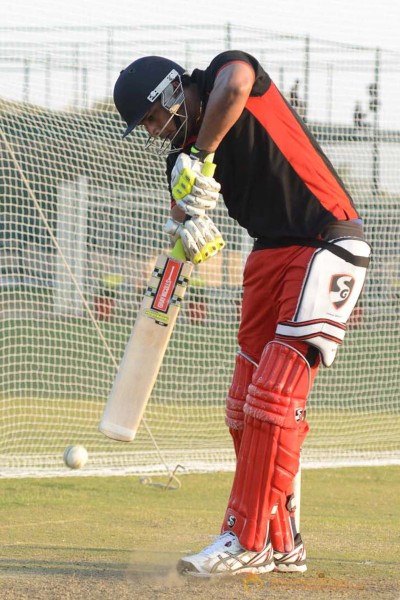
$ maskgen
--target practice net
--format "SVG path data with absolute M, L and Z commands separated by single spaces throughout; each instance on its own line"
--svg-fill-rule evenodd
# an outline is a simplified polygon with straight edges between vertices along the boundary
M 365 221 L 367 238 L 373 246 L 373 259 L 362 300 L 354 312 L 344 344 L 332 369 L 321 369 L 307 407 L 311 430 L 303 451 L 303 465 L 314 466 L 400 463 L 399 351 L 400 249 L 400 161 L 399 54 L 242 27 L 197 26 L 193 28 L 48 29 L 2 30 L 0 69 L 7 74 L 7 86 L 0 87 L 0 340 L 0 476 L 69 474 L 61 461 L 65 446 L 82 443 L 89 451 L 89 463 L 81 474 L 162 473 L 179 465 L 188 472 L 234 468 L 234 454 L 224 419 L 224 403 L 234 364 L 241 299 L 241 274 L 253 241 L 227 215 L 221 203 L 214 218 L 228 243 L 222 254 L 196 269 L 139 433 L 131 445 L 107 440 L 96 429 L 132 327 L 154 259 L 169 243 L 162 227 L 170 212 L 163 160 L 143 151 L 145 137 L 139 132 L 122 142 L 123 124 L 111 105 L 112 88 L 120 69 L 144 54 L 166 55 L 189 69 L 205 67 L 218 52 L 237 47 L 255 55 L 311 128 L 346 183 Z

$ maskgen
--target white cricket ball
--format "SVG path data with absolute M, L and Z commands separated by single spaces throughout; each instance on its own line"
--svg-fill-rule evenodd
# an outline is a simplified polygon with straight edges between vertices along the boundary
M 63 456 L 64 461 L 67 466 L 72 469 L 78 469 L 83 467 L 86 463 L 88 459 L 88 455 L 87 451 L 83 446 L 79 445 L 73 445 L 65 448 Z

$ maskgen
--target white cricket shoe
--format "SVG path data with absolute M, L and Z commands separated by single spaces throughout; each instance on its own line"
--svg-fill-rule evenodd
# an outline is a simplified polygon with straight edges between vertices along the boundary
M 300 535 L 298 534 L 295 539 L 295 546 L 293 550 L 286 553 L 282 553 L 275 551 L 273 553 L 273 557 L 275 565 L 275 570 L 281 572 L 304 572 L 307 570 L 306 559 L 306 552 L 304 544 L 301 539 Z
M 217 537 L 214 543 L 210 545 L 197 554 L 187 556 L 179 560 L 177 567 L 179 573 L 186 575 L 209 577 L 216 575 L 233 575 L 241 573 L 255 573 L 260 574 L 273 571 L 275 567 L 273 559 L 273 551 L 271 543 L 268 543 L 264 549 L 259 552 L 249 551 L 242 547 L 239 542 L 237 537 L 233 532 L 227 531 Z

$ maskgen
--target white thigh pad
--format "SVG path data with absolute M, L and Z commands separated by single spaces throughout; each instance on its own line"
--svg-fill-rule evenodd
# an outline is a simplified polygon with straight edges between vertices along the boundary
M 276 334 L 277 338 L 294 339 L 305 341 L 318 348 L 321 354 L 323 364 L 327 367 L 331 366 L 334 361 L 338 347 L 343 341 L 346 329 L 346 324 L 356 304 L 362 290 L 365 279 L 368 259 L 371 252 L 370 246 L 363 240 L 351 238 L 342 238 L 329 243 L 335 247 L 331 250 L 323 248 L 316 250 L 309 264 L 295 314 L 292 320 L 278 323 Z M 336 247 L 339 252 L 341 247 L 350 254 L 344 258 L 335 254 Z

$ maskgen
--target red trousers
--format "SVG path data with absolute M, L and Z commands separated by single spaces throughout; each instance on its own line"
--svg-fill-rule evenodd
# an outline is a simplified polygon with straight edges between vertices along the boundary
M 239 346 L 244 353 L 258 363 L 265 345 L 273 339 L 278 322 L 293 319 L 309 262 L 316 249 L 299 246 L 289 247 L 259 250 L 252 252 L 249 256 L 245 266 L 243 283 L 244 287 L 241 320 L 238 336 Z

